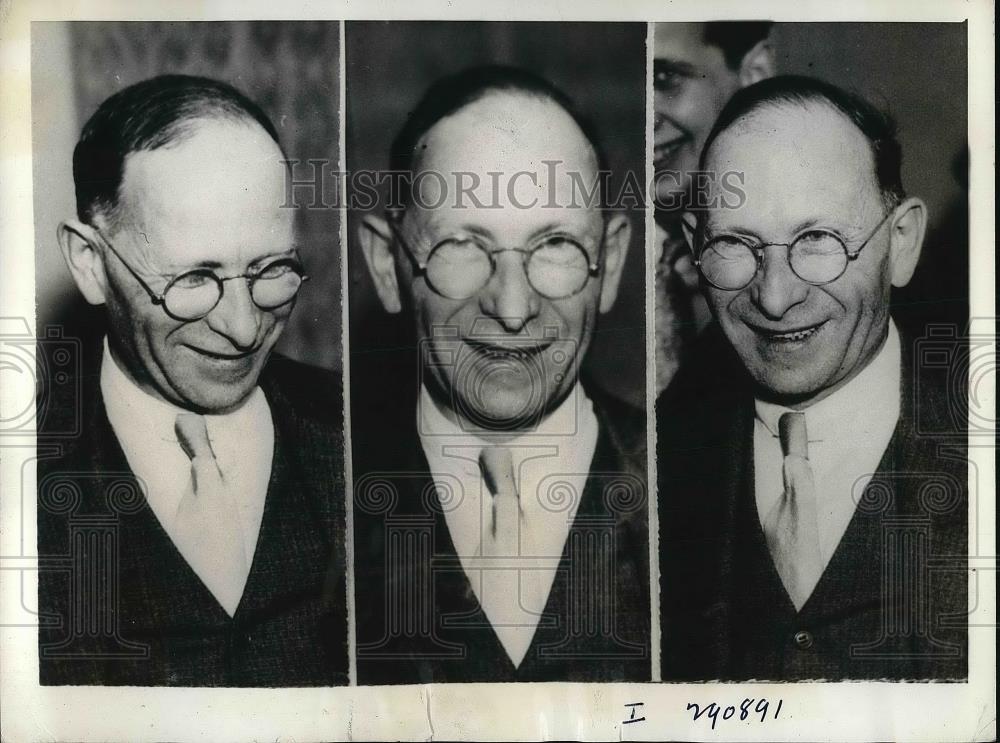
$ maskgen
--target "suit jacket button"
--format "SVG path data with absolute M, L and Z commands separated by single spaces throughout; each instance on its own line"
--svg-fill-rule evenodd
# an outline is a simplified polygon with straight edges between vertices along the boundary
M 794 642 L 799 649 L 804 650 L 811 648 L 814 643 L 814 639 L 811 633 L 807 631 L 800 631 L 795 633 L 794 638 Z

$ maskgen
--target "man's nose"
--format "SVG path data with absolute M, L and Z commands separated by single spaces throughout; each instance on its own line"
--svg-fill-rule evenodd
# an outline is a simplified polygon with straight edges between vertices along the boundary
M 495 254 L 496 268 L 494 274 L 481 295 L 481 308 L 501 324 L 506 332 L 520 332 L 530 320 L 536 316 L 540 309 L 540 297 L 531 286 L 527 278 L 522 252 L 505 251 Z
M 257 340 L 263 313 L 253 301 L 246 281 L 240 277 L 223 283 L 223 293 L 218 304 L 206 317 L 209 326 L 216 332 L 224 336 L 238 349 L 251 349 Z
M 752 285 L 752 296 L 757 306 L 767 318 L 775 320 L 781 319 L 789 309 L 805 300 L 811 288 L 809 284 L 798 277 L 792 270 L 788 260 L 788 246 L 773 245 L 765 248 L 759 273 Z

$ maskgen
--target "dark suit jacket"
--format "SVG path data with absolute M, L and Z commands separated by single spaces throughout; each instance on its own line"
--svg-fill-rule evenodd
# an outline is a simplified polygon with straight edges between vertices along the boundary
M 147 504 L 107 419 L 99 385 L 100 346 L 87 347 L 78 393 L 41 403 L 38 474 L 39 632 L 40 683 L 45 684 L 223 686 L 291 686 L 347 684 L 343 450 L 341 385 L 334 375 L 273 355 L 259 380 L 270 405 L 275 431 L 274 456 L 259 538 L 245 592 L 234 617 L 228 615 L 183 559 Z M 72 430 L 72 415 L 84 425 L 82 435 L 57 435 Z
M 657 403 L 661 581 L 662 676 L 666 680 L 754 679 L 953 679 L 966 677 L 967 464 L 964 437 L 942 438 L 918 434 L 919 422 L 947 418 L 947 390 L 922 384 L 914 376 L 911 339 L 902 336 L 903 358 L 901 414 L 896 429 L 840 543 L 815 590 L 800 612 L 795 610 L 773 566 L 756 511 L 754 495 L 753 424 L 754 416 L 752 383 L 719 329 L 712 325 L 689 365 Z
M 384 364 L 378 374 L 356 364 L 352 371 L 352 444 L 354 471 L 355 575 L 359 684 L 510 681 L 641 681 L 650 679 L 648 537 L 644 413 L 590 390 L 599 423 L 599 439 L 583 494 L 543 616 L 526 655 L 518 669 L 513 666 L 483 612 L 458 559 L 417 433 L 413 366 L 402 365 L 411 372 L 406 384 L 392 385 Z

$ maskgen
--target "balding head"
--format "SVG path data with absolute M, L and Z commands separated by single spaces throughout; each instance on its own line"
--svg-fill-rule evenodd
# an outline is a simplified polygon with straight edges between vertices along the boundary
M 524 70 L 512 67 L 491 65 L 471 68 L 443 78 L 431 85 L 410 114 L 391 146 L 390 169 L 396 173 L 415 174 L 428 169 L 424 159 L 427 136 L 438 124 L 485 98 L 500 95 L 515 96 L 520 100 L 531 99 L 550 102 L 559 110 L 561 118 L 569 117 L 576 126 L 574 137 L 582 135 L 593 151 L 599 171 L 607 171 L 606 159 L 591 122 L 579 112 L 570 98 L 547 80 Z M 561 143 L 553 139 L 546 159 L 558 159 Z M 409 191 L 404 189 L 402 195 L 405 206 L 410 203 Z M 516 102 L 507 98 L 509 105 Z
M 579 197 L 580 187 L 591 188 L 601 169 L 599 152 L 582 119 L 573 113 L 562 93 L 527 73 L 489 68 L 434 85 L 412 115 L 394 147 L 394 168 L 415 171 L 413 202 L 383 219 L 370 215 L 360 231 L 363 250 L 380 299 L 390 313 L 412 308 L 423 361 L 423 384 L 442 408 L 464 425 L 478 431 L 513 431 L 530 427 L 567 398 L 575 386 L 579 366 L 594 335 L 598 314 L 612 307 L 630 235 L 629 221 Z
M 738 94 L 721 117 L 703 153 L 702 166 L 712 174 L 740 173 L 745 200 L 736 209 L 709 195 L 709 207 L 699 214 L 698 231 L 688 235 L 699 264 L 707 299 L 719 323 L 764 394 L 789 405 L 807 405 L 829 395 L 863 370 L 880 350 L 888 333 L 890 289 L 907 284 L 918 261 L 926 219 L 924 204 L 917 198 L 903 198 L 898 176 L 899 151 L 884 117 L 877 116 L 868 104 L 857 105 L 852 96 L 815 81 L 773 79 Z

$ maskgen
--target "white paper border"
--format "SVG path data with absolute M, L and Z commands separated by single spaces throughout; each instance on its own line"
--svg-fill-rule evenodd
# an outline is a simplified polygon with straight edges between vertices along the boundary
M 545 738 L 653 740 L 995 740 L 995 448 L 970 447 L 970 493 L 980 493 L 978 520 L 970 512 L 970 548 L 981 582 L 974 627 L 969 630 L 969 684 L 882 684 L 876 683 L 731 685 L 589 684 L 450 685 L 277 690 L 63 687 L 38 687 L 37 634 L 32 628 L 9 626 L 18 615 L 21 591 L 30 596 L 38 589 L 34 573 L 22 571 L 34 563 L 21 545 L 35 545 L 34 499 L 20 499 L 23 470 L 25 492 L 34 492 L 33 442 L 7 437 L 0 453 L 0 712 L 4 740 L 186 740 L 459 739 L 520 740 Z M 994 318 L 994 204 L 995 129 L 993 7 L 988 1 L 884 2 L 756 2 L 750 9 L 745 3 L 649 0 L 613 3 L 588 0 L 525 4 L 495 0 L 479 3 L 420 0 L 372 3 L 246 0 L 223 2 L 0 2 L 0 318 L 22 318 L 34 328 L 33 269 L 33 244 L 30 94 L 30 20 L 329 19 L 636 20 L 712 20 L 752 16 L 780 21 L 969 21 L 969 82 L 971 301 L 973 318 Z M 684 706 L 689 702 L 737 704 L 745 697 L 784 699 L 780 720 L 761 725 L 721 723 L 713 732 L 704 719 L 694 724 Z M 5 376 L 0 418 L 24 401 L 25 383 Z M 626 703 L 642 701 L 645 723 L 625 725 Z M 995 397 L 980 400 L 981 413 L 995 420 Z

